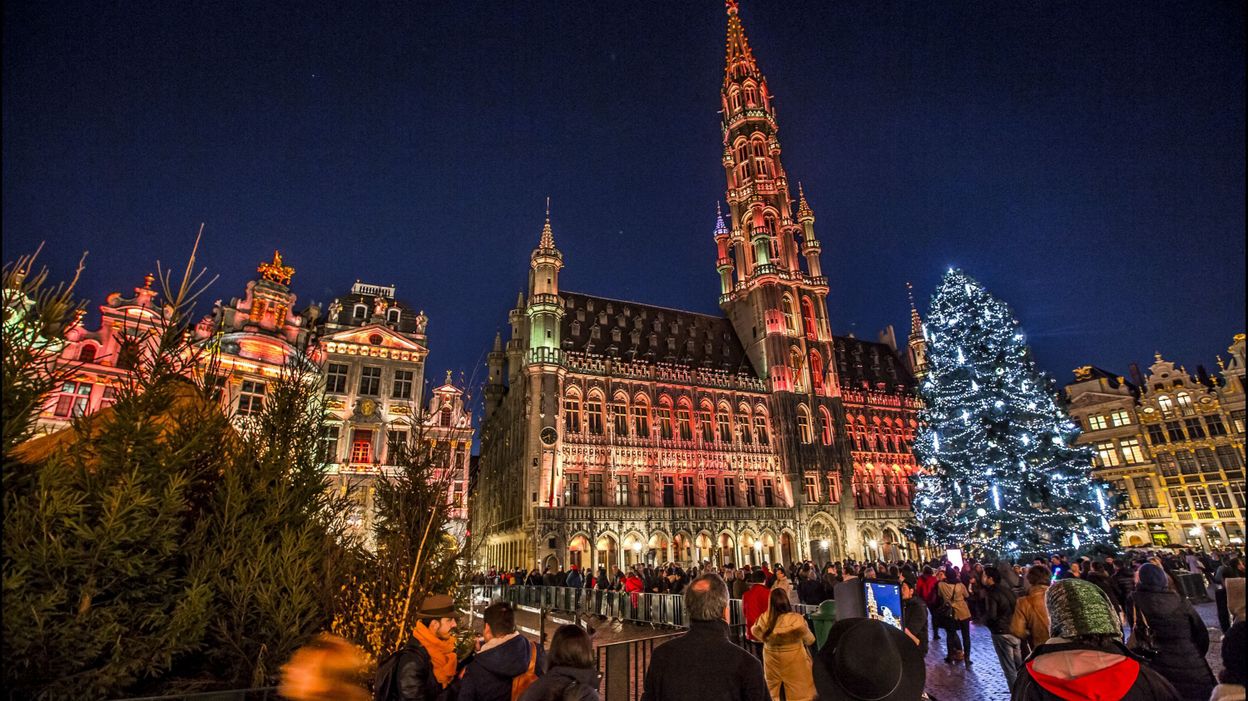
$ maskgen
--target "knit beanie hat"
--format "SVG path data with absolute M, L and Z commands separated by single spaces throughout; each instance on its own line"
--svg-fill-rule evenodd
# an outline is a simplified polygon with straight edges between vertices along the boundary
M 1071 578 L 1056 581 L 1046 592 L 1046 606 L 1050 619 L 1050 636 L 1071 639 L 1084 635 L 1096 634 L 1121 635 L 1121 623 L 1107 595 L 1096 585 L 1079 579 Z
M 1169 584 L 1168 578 L 1164 570 L 1160 567 L 1151 563 L 1145 563 L 1138 569 L 1139 582 L 1142 588 L 1146 590 L 1157 591 L 1165 590 Z

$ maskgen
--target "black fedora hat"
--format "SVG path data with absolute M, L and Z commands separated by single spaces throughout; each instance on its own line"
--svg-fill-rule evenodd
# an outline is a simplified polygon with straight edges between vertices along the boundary
M 924 689 L 926 672 L 924 660 L 917 646 L 898 629 L 881 621 L 864 618 L 853 618 L 839 621 L 834 624 L 813 665 L 813 674 L 820 701 L 912 701 L 920 698 Z

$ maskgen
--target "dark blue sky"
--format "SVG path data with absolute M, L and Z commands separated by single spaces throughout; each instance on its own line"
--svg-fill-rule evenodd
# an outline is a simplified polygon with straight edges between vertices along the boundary
M 719 0 L 693 2 L 95 3 L 5 2 L 3 61 L 3 238 L 6 260 L 47 240 L 46 264 L 65 276 L 83 249 L 91 251 L 81 290 L 96 305 L 110 291 L 134 286 L 156 261 L 183 264 L 199 222 L 206 222 L 202 261 L 220 277 L 207 299 L 237 297 L 258 263 L 278 247 L 293 266 L 300 301 L 326 302 L 357 279 L 398 286 L 400 295 L 430 315 L 430 377 L 449 367 L 471 376 L 521 288 L 549 194 L 557 243 L 565 252 L 564 288 L 668 306 L 714 312 L 718 290 L 712 237 L 715 203 L 724 192 L 718 112 L 726 18 Z M 890 322 L 905 336 L 907 279 L 926 297 L 948 265 L 961 266 L 1016 308 L 1041 365 L 1065 382 L 1074 366 L 1090 362 L 1120 371 L 1158 350 L 1191 366 L 1212 361 L 1244 327 L 1245 21 L 1243 2 L 745 2 L 740 14 L 777 101 L 784 163 L 791 178 L 802 181 L 818 220 L 834 332 L 870 336 Z

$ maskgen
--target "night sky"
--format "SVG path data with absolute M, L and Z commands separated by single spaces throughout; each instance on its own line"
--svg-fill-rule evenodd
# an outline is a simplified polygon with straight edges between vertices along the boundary
M 201 261 L 219 278 L 204 301 L 239 296 L 258 264 L 279 247 L 291 266 L 300 303 L 326 303 L 357 280 L 398 286 L 399 296 L 430 315 L 429 378 L 439 380 L 445 367 L 481 382 L 485 353 L 524 283 L 549 194 L 565 289 L 713 313 L 719 288 L 712 235 L 716 202 L 725 192 L 718 110 L 726 18 L 719 0 L 691 2 L 93 3 L 25 0 L 5 3 L 3 59 L 3 239 L 6 261 L 46 240 L 43 262 L 65 277 L 83 250 L 91 251 L 80 290 L 95 308 L 111 290 L 132 288 L 156 263 L 183 265 L 200 222 L 206 222 Z M 1042 365 L 1064 383 L 1075 366 L 1091 362 L 1125 374 L 1129 361 L 1150 362 L 1154 349 L 1189 366 L 1208 364 L 1245 328 L 1245 4 L 1241 2 L 745 2 L 740 15 L 777 102 L 784 164 L 792 180 L 801 180 L 817 218 L 834 332 L 870 338 L 891 322 L 903 343 L 908 321 L 905 281 L 926 297 L 949 265 L 962 267 L 1014 307 Z

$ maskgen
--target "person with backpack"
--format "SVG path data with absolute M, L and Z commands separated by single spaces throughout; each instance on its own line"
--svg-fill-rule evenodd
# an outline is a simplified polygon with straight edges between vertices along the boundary
M 457 701 L 517 701 L 526 689 L 535 682 L 545 669 L 545 654 L 541 646 L 529 641 L 516 631 L 514 607 L 508 602 L 496 602 L 483 611 L 484 624 L 483 635 L 478 641 L 478 649 L 467 661 L 456 697 Z
M 445 701 L 457 671 L 457 656 L 455 650 L 455 632 L 458 615 L 451 595 L 430 595 L 422 601 L 416 613 L 417 621 L 412 630 L 412 637 L 405 646 L 382 661 L 378 668 L 374 688 L 374 701 Z
M 1010 632 L 1010 628 L 1017 599 L 1013 589 L 1005 585 L 1001 580 L 1001 570 L 993 565 L 985 568 L 982 576 L 985 611 L 983 621 L 991 633 L 993 645 L 1008 686 L 1012 687 L 1017 677 L 1023 661 L 1021 646 L 1021 640 Z
M 596 668 L 594 652 L 590 634 L 578 626 L 569 624 L 559 627 L 552 637 L 547 659 L 550 667 L 543 676 L 525 690 L 519 701 L 600 701 L 598 690 L 599 675 Z

